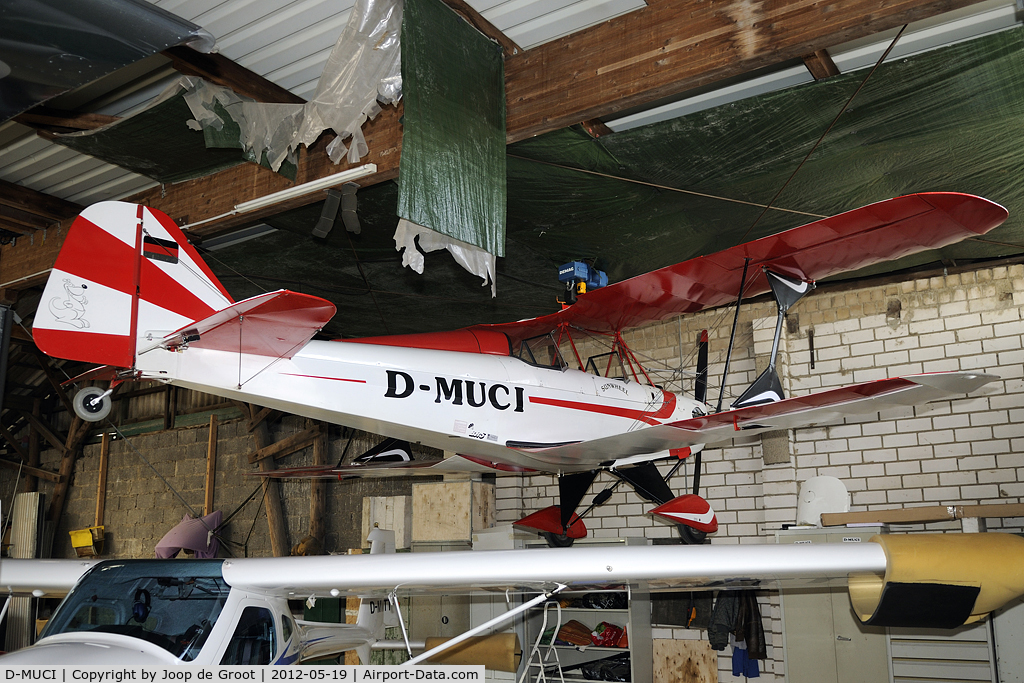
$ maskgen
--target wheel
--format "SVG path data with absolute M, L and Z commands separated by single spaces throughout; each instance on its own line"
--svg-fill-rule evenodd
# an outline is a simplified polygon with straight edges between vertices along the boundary
M 82 420 L 89 422 L 97 422 L 106 418 L 111 410 L 112 402 L 104 390 L 97 387 L 87 387 L 76 394 L 73 401 L 73 406 L 76 413 Z
M 680 537 L 684 544 L 697 545 L 703 544 L 707 536 L 706 532 L 698 530 L 686 525 L 678 524 L 677 527 Z
M 564 548 L 572 546 L 575 539 L 563 534 L 557 534 L 550 532 L 542 532 L 542 535 L 546 541 L 549 547 L 558 548 Z

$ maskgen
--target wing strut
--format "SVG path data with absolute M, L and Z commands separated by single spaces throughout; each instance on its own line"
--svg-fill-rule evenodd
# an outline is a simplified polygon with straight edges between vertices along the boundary
M 716 412 L 722 412 L 722 407 L 727 378 L 735 339 L 739 313 L 749 264 L 751 259 L 748 257 L 745 257 L 739 288 L 730 339 L 725 361 L 721 386 L 717 405 Z
M 777 321 L 768 366 L 738 399 L 732 405 L 732 409 L 775 402 L 785 398 L 781 383 L 776 370 L 776 363 L 781 337 L 782 327 L 788 310 L 806 294 L 814 288 L 814 283 L 786 277 L 766 269 L 764 271 L 777 305 Z
M 554 589 L 543 593 L 515 608 L 503 613 L 496 617 L 455 637 L 440 644 L 436 647 L 406 661 L 402 666 L 411 666 L 427 660 L 436 654 L 452 647 L 479 633 L 486 631 L 504 622 L 512 619 L 519 614 L 546 601 L 566 588 L 566 585 L 560 584 Z

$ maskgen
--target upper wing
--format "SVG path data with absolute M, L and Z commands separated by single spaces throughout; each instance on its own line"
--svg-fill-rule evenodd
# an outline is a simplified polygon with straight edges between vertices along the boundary
M 767 431 L 838 422 L 848 416 L 879 411 L 894 407 L 921 404 L 957 393 L 967 393 L 999 378 L 989 374 L 966 372 L 931 373 L 873 381 L 787 399 L 773 403 L 751 406 L 662 425 L 595 440 L 544 449 L 525 450 L 532 458 L 553 463 L 573 462 L 600 457 L 610 460 L 688 446 L 728 441 L 738 436 L 756 435 Z
M 957 193 L 922 193 L 890 199 L 639 276 L 581 295 L 575 304 L 557 313 L 512 323 L 475 326 L 504 332 L 516 341 L 547 333 L 564 322 L 592 331 L 617 331 L 686 313 L 726 304 L 736 299 L 746 258 L 750 258 L 744 296 L 755 296 L 770 291 L 761 267 L 798 279 L 812 281 L 955 243 L 969 237 L 984 234 L 1001 224 L 1009 214 L 1002 206 L 975 196 Z

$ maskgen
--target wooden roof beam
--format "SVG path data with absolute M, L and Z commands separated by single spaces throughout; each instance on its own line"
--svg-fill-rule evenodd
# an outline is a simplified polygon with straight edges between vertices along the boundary
M 482 34 L 500 44 L 506 57 L 519 54 L 523 49 L 481 15 L 464 0 L 441 0 Z
M 75 216 L 84 209 L 82 205 L 55 197 L 5 180 L 0 180 L 0 205 L 23 211 L 32 214 L 45 217 L 57 221 Z
M 510 57 L 505 62 L 508 142 L 513 142 L 594 118 L 606 120 L 616 113 L 641 106 L 756 69 L 789 61 L 836 45 L 976 3 L 979 0 L 897 0 L 881 3 L 875 0 L 750 0 L 740 3 L 722 3 L 691 0 L 648 0 L 648 6 Z
M 809 72 L 816 81 L 824 80 L 840 74 L 839 70 L 826 49 L 822 49 L 801 57 L 804 63 Z
M 230 88 L 237 94 L 249 97 L 259 102 L 274 103 L 305 103 L 304 99 L 298 96 L 229 59 L 217 53 L 201 53 L 187 46 L 175 46 L 160 53 L 172 60 L 173 67 L 181 73 L 202 78 L 210 82 Z

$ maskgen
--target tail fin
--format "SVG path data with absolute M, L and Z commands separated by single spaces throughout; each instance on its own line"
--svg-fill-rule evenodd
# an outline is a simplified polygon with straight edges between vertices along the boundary
M 228 306 L 234 301 L 167 214 L 139 205 L 120 202 L 104 202 L 91 205 L 73 222 L 50 275 L 34 319 L 33 334 L 39 348 L 50 356 L 122 367 L 133 367 L 138 340 L 156 339 Z
M 397 617 L 389 601 L 385 599 L 369 599 L 363 598 L 360 602 L 356 625 L 361 628 L 366 630 L 373 640 L 383 640 L 385 636 L 385 628 L 397 626 Z M 368 537 L 371 543 L 370 555 L 388 552 L 395 553 L 395 531 L 373 528 Z M 371 641 L 356 648 L 361 664 L 370 665 L 370 659 Z

